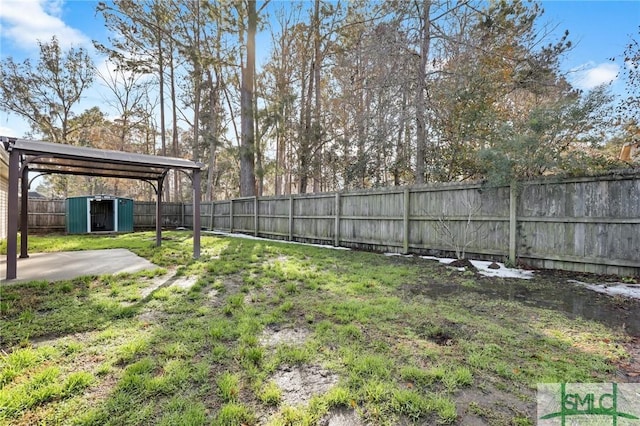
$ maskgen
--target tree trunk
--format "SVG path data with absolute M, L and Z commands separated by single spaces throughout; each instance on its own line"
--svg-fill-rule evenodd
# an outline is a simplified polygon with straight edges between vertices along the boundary
M 200 106 L 202 93 L 202 82 L 203 76 L 200 51 L 200 3 L 199 0 L 194 2 L 195 13 L 195 20 L 194 39 L 196 51 L 193 53 L 195 56 L 193 61 L 194 67 L 194 73 L 193 77 L 194 81 L 194 108 L 193 131 L 193 161 L 198 162 L 200 158 L 199 153 L 200 148 L 199 141 Z
M 298 193 L 306 193 L 307 179 L 307 173 L 309 150 L 308 144 L 309 140 L 309 125 L 308 120 L 310 120 L 310 103 L 307 88 L 307 77 L 306 73 L 307 69 L 307 61 L 305 56 L 302 60 L 300 76 L 301 87 L 300 96 L 300 129 L 299 133 L 298 162 L 299 166 L 298 175 Z
M 407 98 L 406 93 L 406 89 L 403 88 L 402 95 L 402 100 L 400 118 L 398 126 L 398 133 L 396 145 L 395 159 L 395 163 L 393 169 L 394 186 L 401 186 L 401 181 L 400 177 L 401 173 L 401 167 L 404 163 L 405 158 L 403 144 L 403 132 L 405 128 L 406 114 Z
M 320 45 L 320 20 L 319 16 L 320 0 L 315 0 L 314 13 L 314 51 L 313 76 L 315 87 L 315 99 L 313 123 L 312 129 L 314 158 L 313 162 L 314 188 L 314 192 L 321 192 L 322 168 L 322 137 L 321 114 L 321 87 L 320 83 L 322 59 Z
M 417 184 L 421 184 L 425 182 L 425 163 L 426 127 L 426 103 L 425 99 L 426 85 L 426 72 L 430 46 L 430 14 L 431 0 L 423 0 L 423 7 L 421 20 L 420 57 L 420 62 L 417 75 L 418 79 L 416 94 L 416 159 L 415 180 Z
M 264 170 L 263 163 L 262 138 L 259 128 L 258 115 L 257 96 L 254 92 L 253 100 L 254 122 L 254 131 L 255 139 L 254 143 L 255 149 L 255 162 L 256 184 L 256 196 L 263 196 L 264 186 Z M 254 74 L 254 89 L 257 90 L 258 86 L 255 77 L 255 72 Z
M 218 109 L 219 90 L 220 82 L 219 78 L 216 78 L 216 83 L 213 82 L 213 74 L 211 70 L 207 70 L 208 83 L 209 87 L 209 136 L 209 164 L 207 178 L 207 184 L 205 197 L 207 201 L 214 201 L 214 179 L 216 163 L 217 140 L 218 130 L 218 119 L 217 115 Z
M 256 0 L 249 0 L 247 3 L 248 25 L 247 38 L 247 58 L 246 65 L 242 69 L 241 106 L 241 138 L 240 161 L 240 196 L 255 196 L 255 162 L 254 158 L 255 148 L 255 136 L 253 102 L 253 91 L 255 67 L 255 36 L 257 25 Z
M 179 156 L 179 143 L 178 134 L 177 111 L 177 104 L 175 82 L 175 66 L 173 56 L 173 44 L 170 42 L 170 54 L 171 54 L 169 63 L 170 71 L 170 90 L 172 109 L 171 107 L 172 115 L 172 156 L 177 157 Z M 181 201 L 181 193 L 179 185 L 179 177 L 177 171 L 172 171 L 174 187 L 173 190 L 174 194 L 173 201 L 176 202 Z
M 287 77 L 289 74 L 288 60 L 289 56 L 288 26 L 284 25 L 282 29 L 282 36 L 280 39 L 280 54 L 282 59 L 281 66 L 275 76 L 276 88 L 277 116 L 275 122 L 276 146 L 275 192 L 276 196 L 284 194 L 285 188 L 286 136 L 289 109 L 287 107 L 288 101 L 287 97 L 288 93 Z
M 199 140 L 200 112 L 200 105 L 202 93 L 202 73 L 199 65 L 196 67 L 198 68 L 194 73 L 194 108 L 193 131 L 193 161 L 197 162 L 200 160 L 199 149 L 200 151 Z
M 166 137 L 166 129 L 165 106 L 164 60 L 162 41 L 160 34 L 158 34 L 157 37 L 158 61 L 159 91 L 160 126 L 161 144 L 161 156 L 167 156 Z M 165 200 L 169 200 L 169 185 L 163 185 L 164 194 L 161 194 Z

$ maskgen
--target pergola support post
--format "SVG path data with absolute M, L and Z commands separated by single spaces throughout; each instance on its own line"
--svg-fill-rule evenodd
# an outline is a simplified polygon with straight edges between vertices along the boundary
M 170 170 L 188 172 L 192 173 L 194 184 L 194 257 L 200 257 L 201 205 L 201 174 L 202 164 L 188 160 L 143 154 L 104 150 L 86 147 L 77 147 L 64 144 L 19 139 L 0 136 L 1 147 L 9 153 L 9 174 L 7 208 L 7 247 L 6 280 L 17 279 L 17 248 L 18 229 L 21 225 L 22 235 L 19 257 L 28 257 L 28 190 L 30 186 L 28 173 L 33 172 L 41 174 L 60 174 L 135 179 L 150 183 L 157 182 L 156 195 L 156 246 L 160 246 L 162 238 L 162 209 L 164 180 Z M 18 199 L 22 190 L 22 204 Z M 19 185 L 22 178 L 22 186 Z
M 194 170 L 192 183 L 193 187 L 193 258 L 197 260 L 200 256 L 201 219 L 200 213 L 201 201 L 201 181 L 200 170 Z
M 161 227 L 162 215 L 161 209 L 162 203 L 162 198 L 164 177 L 158 179 L 157 191 L 156 208 L 156 247 L 161 247 L 162 231 L 162 225 Z
M 21 239 L 20 250 L 20 258 L 28 258 L 28 194 L 29 184 L 28 173 L 29 169 L 25 163 L 22 170 L 21 183 L 21 203 L 20 226 Z
M 20 163 L 19 152 L 15 150 L 11 150 L 9 154 L 10 156 L 9 161 L 8 206 L 7 241 L 6 280 L 16 279 L 17 274 L 17 242 L 18 220 L 18 179 L 20 171 Z

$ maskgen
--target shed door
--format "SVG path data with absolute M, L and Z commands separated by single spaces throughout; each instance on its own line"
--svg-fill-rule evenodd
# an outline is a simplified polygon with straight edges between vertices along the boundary
M 66 228 L 68 233 L 73 234 L 77 234 L 89 232 L 88 223 L 87 199 L 75 197 L 66 199 Z
M 115 216 L 116 210 L 114 206 L 116 200 L 111 199 L 109 200 L 90 200 L 90 214 L 91 222 L 90 220 L 91 227 L 90 232 L 111 232 L 115 231 Z
M 133 200 L 127 199 L 119 199 L 118 202 L 118 213 L 117 211 L 118 219 L 118 227 L 117 232 L 133 232 Z

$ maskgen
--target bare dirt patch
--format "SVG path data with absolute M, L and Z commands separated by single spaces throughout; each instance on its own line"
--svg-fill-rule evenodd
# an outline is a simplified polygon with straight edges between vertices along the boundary
M 227 295 L 232 295 L 238 293 L 241 289 L 243 284 L 243 280 L 242 276 L 235 274 L 237 275 L 230 275 L 226 277 L 223 281 L 224 288 Z
M 626 350 L 630 357 L 626 361 L 619 363 L 618 367 L 617 376 L 621 378 L 623 382 L 632 383 L 640 383 L 640 337 L 634 337 L 628 343 L 624 344 Z
M 85 394 L 85 398 L 88 402 L 89 408 L 96 405 L 102 401 L 106 401 L 117 385 L 118 379 L 114 374 L 110 374 L 101 380 L 95 385 L 91 386 Z
M 333 410 L 319 422 L 319 426 L 363 426 L 364 424 L 359 417 L 355 410 L 348 408 L 343 407 Z
M 440 346 L 452 346 L 455 342 L 455 341 L 452 335 L 445 331 L 438 331 L 429 335 L 428 338 Z
M 275 347 L 280 344 L 293 345 L 300 345 L 304 344 L 309 336 L 310 332 L 303 328 L 285 328 L 281 329 L 272 327 L 268 327 L 258 341 L 264 346 L 271 348 Z
M 219 302 L 219 296 L 218 298 L 219 292 L 217 289 L 211 289 L 207 294 L 206 296 L 208 300 L 215 304 Z
M 84 345 L 93 340 L 96 333 L 93 330 L 88 332 L 80 332 L 71 334 L 64 336 L 57 336 L 47 335 L 33 338 L 29 339 L 30 345 L 35 348 L 50 345 L 48 346 L 64 345 L 65 342 L 72 343 L 78 342 Z
M 195 285 L 197 281 L 197 277 L 184 276 L 176 279 L 172 282 L 170 286 L 172 287 L 176 287 L 184 290 L 188 290 L 189 289 Z
M 530 401 L 523 401 L 524 395 L 518 395 L 522 392 L 510 392 L 497 389 L 486 381 L 483 388 L 472 388 L 463 390 L 457 395 L 456 404 L 458 407 L 458 420 L 459 424 L 470 425 L 510 425 L 514 416 L 523 416 L 527 413 L 535 413 L 535 405 L 531 391 L 525 390 L 524 392 Z
M 137 317 L 138 321 L 140 321 L 144 327 L 151 325 L 160 323 L 166 318 L 166 314 L 156 310 L 149 310 L 142 311 Z
M 140 290 L 142 300 L 147 298 L 155 291 L 164 285 L 170 280 L 174 277 L 175 271 L 172 271 L 164 275 L 155 277 L 150 281 L 148 286 Z
M 268 265 L 273 265 L 277 263 L 284 263 L 288 262 L 289 258 L 289 256 L 281 255 L 278 256 L 267 260 L 267 262 L 264 262 Z
M 325 394 L 332 387 L 338 383 L 339 377 L 335 374 L 316 365 L 304 365 L 300 366 L 285 366 L 276 371 L 271 379 L 278 385 L 282 392 L 282 399 L 284 403 L 292 406 L 303 405 L 308 403 L 313 396 Z
M 214 307 L 218 307 L 223 304 L 226 297 L 236 294 L 240 292 L 243 284 L 243 280 L 241 275 L 227 275 L 222 281 L 222 286 L 218 284 L 209 290 L 206 294 L 210 306 Z

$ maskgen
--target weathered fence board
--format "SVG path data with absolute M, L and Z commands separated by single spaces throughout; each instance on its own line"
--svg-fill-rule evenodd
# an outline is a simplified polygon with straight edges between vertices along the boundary
M 203 227 L 214 230 L 248 233 L 265 237 L 336 245 L 373 250 L 412 253 L 454 252 L 452 245 L 457 240 L 458 245 L 467 237 L 469 256 L 486 257 L 501 260 L 516 258 L 535 267 L 625 275 L 640 275 L 640 172 L 614 175 L 564 179 L 546 179 L 521 184 L 519 195 L 509 187 L 487 188 L 479 184 L 447 184 L 348 192 L 256 198 L 251 197 L 201 204 L 201 222 Z M 29 227 L 35 230 L 64 231 L 64 201 L 30 200 Z M 193 226 L 192 204 L 169 203 L 163 205 L 163 227 Z M 153 229 L 155 225 L 155 202 L 134 202 L 134 229 Z M 441 232 L 444 225 L 450 230 L 452 237 L 448 238 Z
M 155 229 L 156 213 L 156 202 L 144 202 L 134 201 L 134 229 L 139 230 L 146 230 Z M 162 203 L 162 225 L 168 227 L 174 227 L 183 226 L 185 218 L 182 203 Z
M 640 269 L 640 179 L 636 176 L 611 176 L 564 181 L 560 180 L 525 185 L 520 198 L 520 213 L 518 219 L 520 226 L 518 254 L 537 266 L 603 273 L 638 274 Z
M 258 229 L 260 235 L 280 238 L 288 237 L 289 215 L 289 197 L 274 197 L 272 198 L 263 198 L 258 200 Z
M 30 199 L 29 204 L 28 223 L 29 229 L 37 233 L 44 232 L 64 232 L 66 228 L 66 210 L 64 200 L 56 200 Z M 21 208 L 21 203 L 19 203 L 19 208 Z

